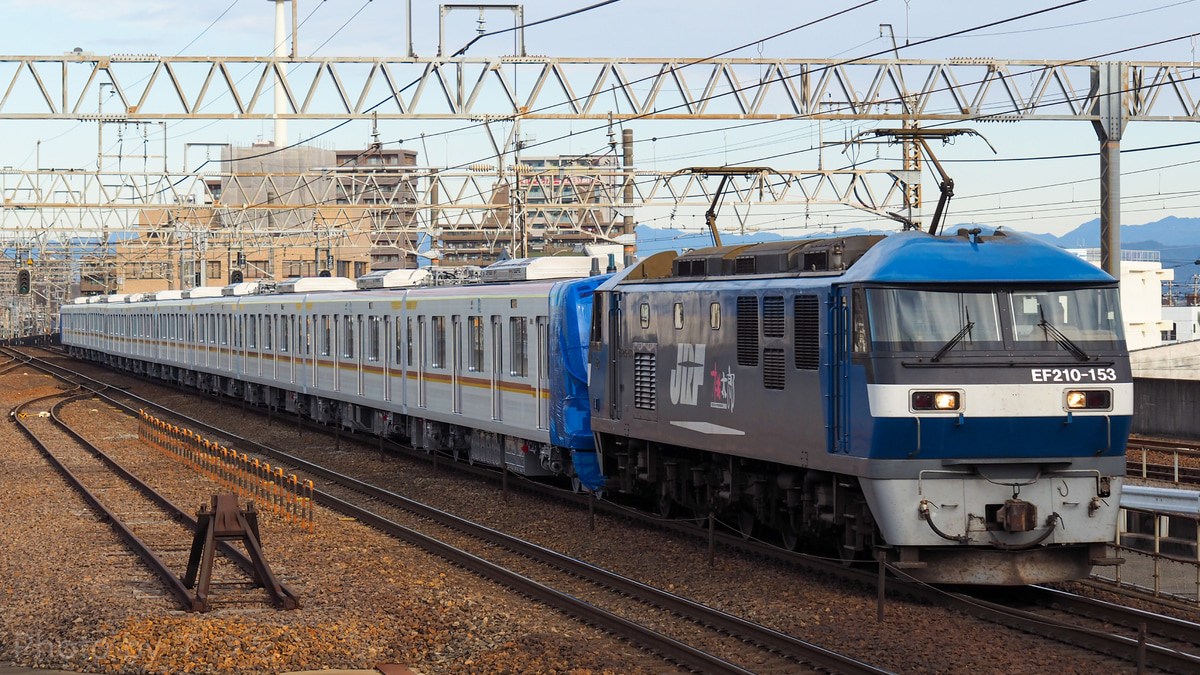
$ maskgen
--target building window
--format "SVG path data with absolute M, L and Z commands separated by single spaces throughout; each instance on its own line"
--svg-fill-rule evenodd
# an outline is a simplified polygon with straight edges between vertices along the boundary
M 222 279 L 222 265 L 221 261 L 207 261 L 207 279 Z

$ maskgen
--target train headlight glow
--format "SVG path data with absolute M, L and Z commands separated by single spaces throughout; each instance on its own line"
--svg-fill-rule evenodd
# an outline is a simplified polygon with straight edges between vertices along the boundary
M 912 392 L 911 401 L 913 410 L 952 411 L 959 410 L 961 406 L 961 398 L 959 392 Z
M 1073 410 L 1098 409 L 1107 409 L 1111 407 L 1111 391 L 1107 390 L 1072 390 L 1066 392 L 1066 408 Z

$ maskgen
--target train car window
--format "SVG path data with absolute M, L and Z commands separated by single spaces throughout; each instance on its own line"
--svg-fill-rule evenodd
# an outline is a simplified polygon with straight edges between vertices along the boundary
M 797 369 L 808 370 L 817 370 L 820 364 L 819 360 L 820 344 L 820 302 L 818 297 L 814 295 L 797 295 L 794 299 L 794 364 Z
M 676 302 L 673 306 L 673 315 L 674 327 L 678 330 L 683 328 L 683 308 L 682 303 Z
M 640 306 L 639 312 L 641 328 L 648 329 L 650 320 L 650 308 L 649 303 L 642 302 Z
M 344 325 L 343 346 L 342 356 L 345 358 L 355 358 L 355 323 L 354 316 L 346 314 L 343 318 Z
M 399 366 L 401 366 L 405 363 L 403 349 L 402 338 L 403 340 L 403 329 L 402 324 L 397 317 L 395 324 L 394 349 L 395 350 L 394 363 Z
M 262 343 L 263 349 L 269 351 L 273 349 L 273 342 L 274 332 L 273 328 L 276 320 L 274 315 L 269 314 L 263 316 L 262 334 Z
M 710 328 L 713 330 L 719 330 L 721 326 L 721 313 L 720 304 L 716 302 L 710 303 Z
M 376 316 L 369 316 L 367 319 L 367 326 L 364 338 L 365 338 L 367 346 L 367 360 L 377 362 L 380 358 L 380 318 Z
M 737 356 L 738 364 L 742 366 L 757 366 L 759 362 L 759 319 L 758 312 L 759 302 L 757 296 L 737 296 Z
M 407 317 L 406 320 L 405 336 L 406 344 L 406 358 L 405 363 L 410 367 L 414 365 L 413 352 L 413 322 L 412 317 Z
M 762 301 L 762 328 L 763 336 L 775 338 L 783 337 L 785 333 L 785 319 L 784 298 L 780 296 L 765 296 Z
M 435 368 L 444 368 L 446 365 L 446 349 L 445 316 L 431 316 L 432 338 L 432 352 L 431 356 L 430 367 Z
M 420 368 L 424 369 L 427 364 L 427 359 L 426 346 L 428 339 L 425 329 L 426 321 L 424 315 L 417 318 L 418 324 L 417 338 L 419 343 L 418 346 L 418 356 Z
M 251 315 L 247 317 L 247 346 L 250 348 L 257 348 L 257 329 L 258 317 L 255 315 Z
M 207 324 L 204 315 L 199 315 L 197 318 L 197 325 L 196 327 L 198 342 L 202 344 L 206 342 L 206 332 Z
M 468 370 L 474 372 L 480 372 L 483 370 L 484 358 L 484 325 L 482 320 L 482 316 L 472 316 L 468 318 L 468 335 L 469 347 Z
M 462 371 L 462 333 L 461 316 L 456 315 L 452 317 L 452 339 L 451 346 L 453 357 L 453 369 L 457 372 Z M 456 402 L 454 409 L 456 412 L 460 412 Z
M 331 323 L 331 319 L 329 315 L 321 315 L 320 320 L 321 324 L 320 329 L 320 352 L 322 356 L 329 356 L 331 353 L 331 340 L 332 334 Z
M 527 323 L 525 317 L 511 317 L 510 322 L 511 347 L 510 360 L 510 375 L 524 377 L 528 377 L 527 342 Z
M 223 314 L 220 318 L 220 345 L 228 345 L 228 316 Z

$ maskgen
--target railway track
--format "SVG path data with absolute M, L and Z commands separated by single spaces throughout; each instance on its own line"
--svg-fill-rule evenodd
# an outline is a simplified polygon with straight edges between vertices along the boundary
M 1194 655 L 1200 652 L 1200 624 L 1040 586 L 1028 586 L 1012 589 L 976 591 L 959 595 L 963 603 L 976 603 L 982 608 L 1008 618 L 1002 622 L 1014 628 L 1044 635 L 1066 643 L 1112 655 L 1127 661 L 1169 672 L 1187 674 L 1200 672 L 1200 658 Z
M 1176 483 L 1189 486 L 1200 485 L 1200 443 L 1188 441 L 1132 436 L 1129 441 L 1127 455 L 1127 476 L 1146 479 Z M 1170 455 L 1171 462 L 1151 461 L 1151 452 L 1157 456 Z
M 604 630 L 620 636 L 691 671 L 720 674 L 824 672 L 871 675 L 888 672 L 774 630 L 457 517 L 272 448 L 216 428 L 128 393 L 109 390 L 95 394 L 132 414 L 140 407 L 154 408 L 210 435 L 225 437 L 243 451 L 256 452 L 321 482 L 323 488 L 313 491 L 316 502 L 365 523 Z M 87 376 L 74 372 L 74 381 Z M 48 370 L 64 371 L 59 365 Z
M 33 399 L 13 408 L 12 417 L 71 486 L 84 497 L 96 514 L 110 525 L 134 555 L 148 567 L 186 611 L 206 611 L 212 608 L 213 597 L 198 595 L 184 584 L 179 573 L 186 570 L 196 523 L 195 519 L 127 470 L 85 439 L 62 420 L 60 412 L 65 405 L 94 396 L 91 391 L 54 394 Z M 247 556 L 225 543 L 219 545 L 223 556 L 214 567 L 212 587 L 221 606 L 271 605 L 272 599 L 268 593 L 247 580 L 253 577 L 253 565 Z M 298 606 L 295 595 L 284 586 L 284 597 L 277 603 L 288 609 Z
M 1002 601 L 974 594 L 958 594 L 892 579 L 888 589 L 935 604 L 947 606 L 982 619 L 1136 663 L 1141 662 L 1168 672 L 1200 672 L 1200 661 L 1186 652 L 1196 652 L 1200 643 L 1194 624 L 1049 589 L 1024 588 L 1020 595 Z M 386 491 L 310 463 L 272 447 L 261 445 L 177 413 L 163 410 L 190 427 L 227 438 L 240 447 L 257 452 L 323 481 L 325 489 L 317 499 L 328 499 L 327 504 L 336 504 L 335 490 L 350 490 L 350 495 L 368 496 L 374 503 L 387 504 L 391 498 Z M 820 559 L 812 559 L 759 542 L 746 540 L 737 535 L 718 532 L 711 536 L 721 545 L 837 576 L 867 585 L 875 583 L 875 573 L 846 567 Z M 695 536 L 701 531 L 692 524 L 644 517 L 599 500 L 594 507 L 623 517 L 637 519 L 654 526 Z M 495 471 L 455 463 L 455 470 L 481 475 L 500 482 Z M 584 505 L 588 498 L 558 489 L 549 490 L 555 497 Z M 1147 623 L 1147 645 L 1139 645 L 1136 632 L 1142 623 Z M 521 489 L 545 492 L 546 487 L 536 483 L 520 482 Z M 361 513 L 362 519 L 368 522 L 381 515 Z M 508 545 L 492 539 L 488 546 L 499 547 Z M 463 522 L 450 525 L 457 529 L 468 527 Z M 688 608 L 672 608 L 671 612 L 684 613 Z M 1116 631 L 1105 623 L 1125 627 Z M 424 454 L 412 450 L 414 457 Z M 434 519 L 434 515 L 426 513 L 424 517 Z M 452 515 L 447 523 L 456 523 Z M 312 426 L 330 432 L 326 427 Z M 376 526 L 387 528 L 386 522 Z

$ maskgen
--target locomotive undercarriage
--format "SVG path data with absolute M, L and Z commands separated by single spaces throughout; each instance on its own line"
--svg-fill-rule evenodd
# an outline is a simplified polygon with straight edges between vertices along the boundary
M 700 518 L 711 513 L 746 536 L 771 536 L 763 530 L 771 531 L 790 549 L 831 545 L 838 556 L 846 560 L 868 558 L 880 537 L 856 477 L 804 469 L 642 440 L 600 435 L 602 462 L 611 489 L 643 498 L 665 517 L 682 510 Z

